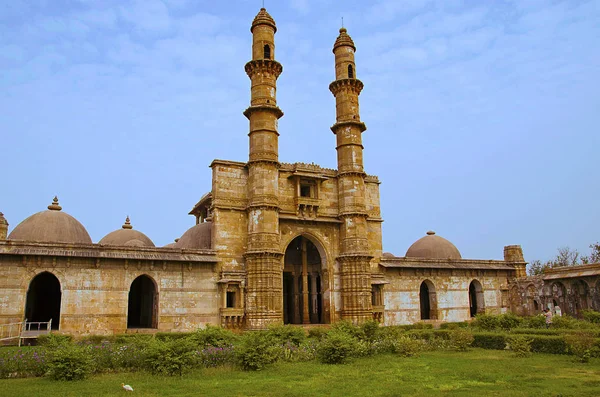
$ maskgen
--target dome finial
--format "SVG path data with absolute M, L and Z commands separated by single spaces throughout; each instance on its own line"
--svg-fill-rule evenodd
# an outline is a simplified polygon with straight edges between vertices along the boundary
M 435 232 L 430 230 L 425 234 L 430 235 L 435 235 Z
M 62 210 L 62 207 L 59 205 L 58 198 L 57 196 L 54 196 L 53 201 L 53 203 L 47 207 L 48 209 L 49 210 L 58 211 Z
M 130 219 L 128 215 L 127 215 L 124 225 L 121 227 L 124 229 L 132 229 L 132 225 L 130 223 Z

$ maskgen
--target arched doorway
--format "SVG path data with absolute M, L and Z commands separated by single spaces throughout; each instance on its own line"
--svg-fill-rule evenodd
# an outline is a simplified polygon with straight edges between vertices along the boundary
M 591 298 L 588 284 L 583 280 L 576 280 L 572 285 L 572 289 L 574 297 L 575 303 L 575 315 L 578 317 L 582 317 L 582 311 L 587 309 L 591 306 L 590 302 Z
M 52 320 L 51 329 L 58 330 L 60 322 L 61 298 L 61 288 L 60 283 L 56 276 L 48 272 L 44 272 L 35 276 L 30 283 L 27 293 L 25 313 L 25 317 L 27 321 L 36 322 L 46 322 Z
M 287 247 L 284 258 L 283 283 L 283 319 L 285 324 L 321 324 L 326 322 L 323 300 L 324 285 L 321 256 L 317 248 L 312 241 L 303 236 L 297 236 Z
M 485 313 L 484 297 L 483 290 L 481 283 L 477 280 L 473 280 L 469 286 L 469 298 L 470 316 L 474 317 L 478 314 Z
M 153 279 L 146 275 L 141 275 L 132 282 L 129 293 L 128 304 L 127 328 L 157 328 L 158 297 L 156 285 Z
M 559 306 L 562 313 L 567 313 L 573 316 L 573 309 L 569 307 L 567 300 L 567 293 L 566 288 L 563 283 L 559 282 L 554 282 L 550 288 L 551 299 L 552 305 L 549 309 L 554 313 L 556 311 L 556 307 Z
M 426 280 L 421 283 L 420 288 L 419 296 L 420 300 L 420 308 L 421 320 L 433 320 L 437 319 L 437 300 L 436 295 L 435 288 L 433 284 L 430 280 Z

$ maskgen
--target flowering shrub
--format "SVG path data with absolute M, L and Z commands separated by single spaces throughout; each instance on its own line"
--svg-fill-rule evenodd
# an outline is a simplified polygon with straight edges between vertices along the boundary
M 86 378 L 93 372 L 93 362 L 90 356 L 83 347 L 71 344 L 64 344 L 50 351 L 48 362 L 48 375 L 55 380 L 64 380 L 68 381 L 75 380 L 81 380 Z
M 266 332 L 262 331 L 255 331 L 244 334 L 240 342 L 236 347 L 235 351 L 236 363 L 244 370 L 261 370 L 269 364 L 274 363 L 280 357 L 281 347 L 275 343 L 274 338 Z
M 0 349 L 0 378 L 18 377 L 41 376 L 47 372 L 47 359 L 45 350 L 35 347 L 25 347 L 20 349 L 8 348 L 4 348 Z
M 199 366 L 208 368 L 209 367 L 215 367 L 229 365 L 233 365 L 235 362 L 235 354 L 233 344 L 228 346 L 222 347 L 208 346 L 200 350 L 195 351 L 196 359 Z
M 354 356 L 358 348 L 358 340 L 349 334 L 340 330 L 333 330 L 322 340 L 320 341 L 316 351 L 318 360 L 323 363 L 330 364 L 341 364 L 349 360 L 353 356 Z

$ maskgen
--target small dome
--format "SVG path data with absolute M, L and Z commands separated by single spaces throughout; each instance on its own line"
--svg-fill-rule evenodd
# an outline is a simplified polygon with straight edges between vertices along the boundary
M 387 258 L 394 258 L 395 256 L 395 255 L 389 252 L 384 252 L 382 255 L 382 257 Z
M 429 231 L 426 236 L 418 240 L 410 246 L 406 253 L 406 257 L 416 258 L 439 259 L 462 259 L 461 255 L 458 249 L 449 241 L 439 236 L 435 235 L 435 232 Z
M 55 197 L 52 204 L 48 206 L 48 210 L 36 213 L 27 218 L 15 227 L 8 237 L 9 240 L 17 240 L 59 243 L 71 243 L 92 244 L 91 238 L 82 224 L 73 217 L 65 212 L 61 212 L 62 208 L 58 202 L 58 198 Z
M 274 20 L 271 16 L 266 10 L 265 8 L 261 8 L 259 12 L 254 19 L 251 26 L 251 33 L 255 27 L 259 25 L 267 25 L 271 26 L 274 30 L 276 32 L 277 30 L 276 25 Z
M 178 238 L 176 239 L 175 239 L 173 243 L 170 243 L 164 246 L 163 248 L 177 248 L 176 245 L 176 244 L 179 240 L 179 238 Z
M 211 241 L 212 227 L 212 222 L 209 221 L 197 224 L 191 228 L 186 231 L 175 245 L 174 248 L 189 249 L 211 249 L 212 247 Z
M 335 42 L 333 48 L 334 53 L 335 49 L 340 46 L 347 46 L 351 47 L 356 52 L 356 48 L 352 39 L 347 33 L 347 32 L 346 28 L 342 27 L 339 31 L 340 33 Z
M 129 217 L 127 217 L 124 224 L 121 229 L 116 230 L 108 234 L 99 241 L 99 244 L 105 245 L 120 246 L 147 247 L 155 247 L 154 243 L 143 233 L 132 228 Z

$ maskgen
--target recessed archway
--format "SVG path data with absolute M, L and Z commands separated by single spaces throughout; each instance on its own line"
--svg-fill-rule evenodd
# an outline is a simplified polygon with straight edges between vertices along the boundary
M 433 320 L 437 319 L 437 301 L 435 287 L 433 283 L 429 280 L 426 280 L 421 283 L 420 288 L 419 296 L 420 300 L 420 316 L 421 320 Z
M 300 235 L 290 242 L 285 251 L 283 271 L 283 320 L 285 324 L 320 324 L 328 322 L 324 302 L 325 281 L 322 269 L 323 260 L 315 243 L 305 236 Z
M 27 293 L 25 313 L 25 318 L 30 322 L 46 322 L 52 320 L 51 329 L 58 330 L 60 322 L 61 300 L 61 287 L 58 278 L 53 274 L 49 272 L 42 272 L 34 277 L 30 283 Z
M 468 292 L 469 296 L 469 300 L 470 316 L 474 317 L 478 314 L 485 313 L 485 306 L 483 288 L 481 284 L 478 280 L 474 280 L 470 283 Z
M 146 275 L 141 275 L 132 282 L 129 293 L 128 304 L 127 328 L 157 328 L 158 297 L 156 285 L 153 279 Z

